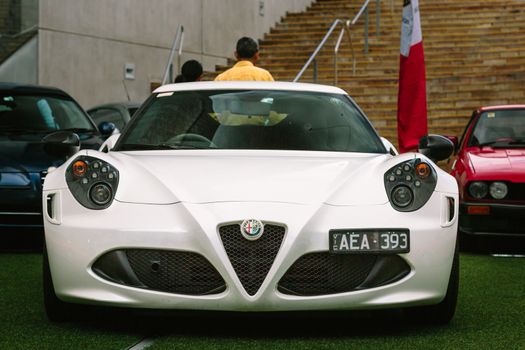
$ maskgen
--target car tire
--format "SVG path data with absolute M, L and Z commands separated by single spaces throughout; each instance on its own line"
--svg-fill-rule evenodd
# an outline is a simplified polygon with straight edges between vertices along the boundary
M 43 283 L 44 305 L 47 316 L 50 321 L 57 322 L 62 322 L 70 320 L 72 315 L 72 310 L 70 305 L 62 301 L 56 296 L 51 274 L 49 264 L 48 256 L 46 247 L 44 242 L 43 251 Z
M 446 294 L 444 299 L 440 303 L 433 305 L 417 307 L 413 307 L 405 309 L 405 313 L 409 320 L 420 323 L 439 325 L 444 325 L 449 323 L 453 317 L 455 313 L 457 302 L 459 286 L 459 256 L 458 241 L 456 244 L 453 261 Z

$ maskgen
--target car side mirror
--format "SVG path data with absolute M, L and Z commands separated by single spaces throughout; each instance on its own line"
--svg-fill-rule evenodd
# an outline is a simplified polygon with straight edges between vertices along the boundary
M 113 134 L 117 129 L 115 124 L 111 122 L 104 121 L 99 124 L 98 128 L 100 132 L 103 136 L 107 137 Z
M 423 154 L 435 162 L 447 159 L 453 154 L 454 150 L 454 145 L 453 141 L 446 137 L 441 135 L 428 135 L 421 138 L 419 142 L 419 152 Z
M 459 138 L 457 136 L 443 135 L 447 138 L 451 141 L 452 141 L 454 148 L 454 154 L 458 152 L 459 146 Z
M 68 158 L 78 152 L 80 148 L 80 140 L 79 136 L 75 133 L 67 131 L 56 131 L 58 132 L 51 133 L 45 136 L 42 140 L 44 144 L 44 150 L 48 153 L 56 156 Z

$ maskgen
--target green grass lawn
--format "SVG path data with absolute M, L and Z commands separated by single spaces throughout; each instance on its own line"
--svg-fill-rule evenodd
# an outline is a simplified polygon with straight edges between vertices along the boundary
M 14 254 L 2 253 L 0 257 L 0 304 L 0 349 L 125 349 L 146 336 L 154 336 L 155 342 L 150 349 L 324 349 L 525 349 L 525 259 L 513 258 L 495 258 L 490 256 L 462 254 L 460 294 L 457 313 L 450 325 L 442 327 L 426 326 L 403 322 L 399 314 L 395 312 L 321 316 L 311 317 L 307 314 L 298 317 L 273 319 L 267 317 L 257 318 L 195 318 L 190 321 L 182 318 L 151 318 L 123 316 L 105 317 L 83 322 L 56 324 L 48 323 L 43 309 L 41 283 L 41 256 L 37 254 Z

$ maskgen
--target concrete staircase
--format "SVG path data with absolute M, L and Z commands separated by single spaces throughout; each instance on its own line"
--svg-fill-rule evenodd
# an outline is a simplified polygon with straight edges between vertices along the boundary
M 482 105 L 525 103 L 525 0 L 444 0 L 438 1 L 420 0 L 420 6 L 427 75 L 428 115 L 429 132 L 460 136 L 473 110 Z M 375 1 L 370 1 L 369 56 L 363 54 L 364 38 L 364 17 L 352 29 L 353 45 L 357 60 L 357 73 L 352 75 L 351 50 L 345 40 L 341 46 L 339 66 L 339 86 L 347 91 L 364 110 L 380 134 L 397 143 L 396 121 L 401 17 L 401 1 L 381 0 L 381 35 L 375 36 Z M 261 66 L 271 71 L 276 80 L 291 81 L 311 54 L 335 18 L 353 18 L 362 4 L 363 0 L 317 0 L 304 13 L 288 13 L 261 41 Z M 334 84 L 333 49 L 338 34 L 334 34 L 329 43 L 318 57 L 319 83 Z M 311 68 L 303 76 L 302 82 L 313 81 Z M 218 67 L 219 73 L 228 67 Z

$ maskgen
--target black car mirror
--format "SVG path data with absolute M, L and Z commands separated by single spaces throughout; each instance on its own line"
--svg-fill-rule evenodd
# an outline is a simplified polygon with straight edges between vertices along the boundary
M 44 144 L 44 148 L 46 152 L 52 155 L 68 158 L 78 152 L 80 148 L 80 140 L 79 136 L 75 133 L 67 131 L 59 131 L 48 134 L 41 140 Z
M 113 134 L 115 130 L 117 130 L 116 126 L 114 123 L 105 121 L 99 124 L 98 128 L 100 132 L 103 136 L 107 137 Z
M 459 148 L 459 140 L 457 136 L 443 135 L 447 138 L 451 141 L 452 141 L 454 148 L 453 153 L 456 154 Z
M 421 138 L 419 142 L 419 152 L 423 154 L 435 162 L 447 159 L 453 154 L 454 150 L 454 145 L 453 141 L 448 138 L 444 136 L 438 135 L 428 135 Z

